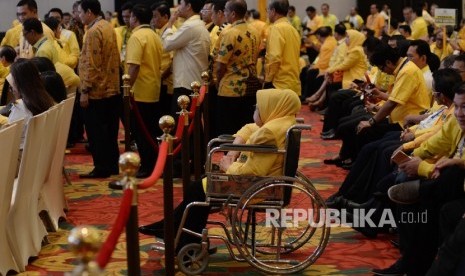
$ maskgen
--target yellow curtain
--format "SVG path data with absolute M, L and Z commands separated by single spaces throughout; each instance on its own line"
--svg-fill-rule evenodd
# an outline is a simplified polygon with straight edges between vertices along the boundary
M 261 20 L 266 22 L 267 20 L 267 10 L 266 12 L 267 6 L 267 0 L 258 0 L 257 8 L 260 13 L 260 18 Z

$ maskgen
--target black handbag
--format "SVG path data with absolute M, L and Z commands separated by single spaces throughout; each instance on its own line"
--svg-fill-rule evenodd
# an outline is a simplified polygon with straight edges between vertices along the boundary
M 258 78 L 255 72 L 255 74 L 254 75 L 255 70 L 251 70 L 249 65 L 249 67 L 247 67 L 249 72 L 249 75 L 246 80 L 246 90 L 244 96 L 255 97 L 258 90 L 262 89 L 262 84 Z M 251 66 L 255 66 L 254 64 Z

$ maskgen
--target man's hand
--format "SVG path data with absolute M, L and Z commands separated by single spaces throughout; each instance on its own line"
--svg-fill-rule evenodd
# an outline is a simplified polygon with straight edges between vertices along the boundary
M 408 177 L 413 177 L 418 176 L 418 171 L 419 165 L 422 161 L 422 159 L 418 157 L 413 157 L 411 160 L 406 162 L 399 165 L 399 170 L 404 172 Z
M 400 137 L 400 141 L 404 143 L 407 142 L 411 141 L 415 139 L 415 137 L 414 133 L 409 130 L 410 129 L 406 129 L 401 133 Z
M 436 178 L 439 177 L 440 173 L 441 170 L 447 167 L 455 166 L 459 166 L 461 168 L 465 168 L 465 164 L 463 160 L 459 159 L 443 158 L 436 162 L 435 167 L 435 169 L 433 173 L 432 178 Z
M 179 16 L 179 13 L 177 9 L 174 13 L 172 13 L 170 18 L 168 22 L 168 27 L 171 28 L 176 22 Z
M 359 134 L 365 129 L 371 127 L 370 123 L 367 121 L 362 121 L 358 124 L 357 129 L 357 134 Z
M 87 108 L 89 104 L 88 94 L 85 94 L 81 93 L 80 96 L 80 106 L 83 108 Z

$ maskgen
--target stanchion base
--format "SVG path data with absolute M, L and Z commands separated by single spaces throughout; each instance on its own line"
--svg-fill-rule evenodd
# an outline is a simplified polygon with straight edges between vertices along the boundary
M 122 190 L 124 189 L 124 185 L 118 180 L 113 180 L 115 181 L 111 181 L 108 183 L 108 187 L 111 189 L 116 190 Z

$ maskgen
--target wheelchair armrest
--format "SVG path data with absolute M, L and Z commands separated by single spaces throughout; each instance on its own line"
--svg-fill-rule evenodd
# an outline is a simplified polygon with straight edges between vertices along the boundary
M 299 124 L 304 124 L 304 118 L 296 118 L 296 122 Z
M 221 134 L 223 135 L 219 135 L 218 138 L 218 139 L 223 140 L 227 140 L 234 141 L 235 139 L 235 137 L 233 135 L 229 134 Z
M 246 151 L 253 152 L 270 153 L 274 153 L 278 152 L 279 149 L 275 146 L 271 145 L 252 145 L 248 144 L 244 145 L 234 144 L 223 144 L 219 146 L 220 151 L 221 150 L 228 151 Z

